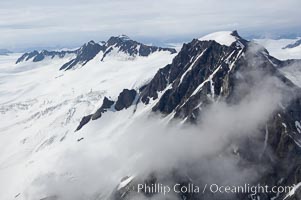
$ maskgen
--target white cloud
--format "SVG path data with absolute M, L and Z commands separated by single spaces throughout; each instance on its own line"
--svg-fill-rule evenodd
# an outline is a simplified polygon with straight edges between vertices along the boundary
M 55 0 L 49 2 L 32 0 L 31 1 L 11 0 L 13 1 L 5 1 L 0 3 L 0 34 L 2 38 L 0 42 L 0 47 L 6 47 L 17 48 L 36 45 L 53 46 L 59 44 L 63 45 L 78 44 L 91 39 L 105 39 L 109 36 L 124 33 L 137 38 L 146 37 L 158 39 L 198 37 L 209 32 L 219 30 L 227 30 L 238 29 L 244 32 L 254 32 L 259 31 L 263 32 L 284 31 L 296 30 L 300 26 L 299 15 L 300 0 L 278 0 L 274 1 L 268 0 L 264 1 L 214 0 L 209 1 L 205 0 L 195 0 L 179 1 L 163 0 L 159 1 L 135 0 L 129 0 L 125 1 L 117 0 L 109 1 L 105 0 L 95 1 L 81 1 L 67 0 L 63 1 Z

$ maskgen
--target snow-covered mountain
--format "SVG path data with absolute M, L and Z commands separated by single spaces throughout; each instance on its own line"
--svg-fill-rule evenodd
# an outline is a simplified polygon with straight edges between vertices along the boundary
M 299 60 L 280 60 L 274 57 L 262 46 L 244 39 L 235 31 L 214 32 L 183 45 L 176 55 L 174 50 L 144 45 L 125 36 L 111 37 L 107 42 L 97 43 L 91 41 L 72 53 L 61 56 L 46 56 L 37 62 L 30 59 L 13 64 L 20 55 L 9 56 L 10 60 L 1 56 L 0 74 L 1 78 L 0 103 L 1 124 L 0 147 L 0 186 L 5 192 L 0 193 L 0 199 L 96 199 L 232 199 L 260 199 L 264 200 L 295 199 L 300 195 L 297 187 L 301 181 L 298 175 L 300 170 L 301 121 L 300 89 L 291 78 L 290 67 L 301 65 Z M 137 183 L 144 183 L 150 186 L 157 183 L 170 184 L 178 183 L 182 186 L 216 183 L 223 185 L 248 183 L 274 186 L 295 185 L 296 192 L 249 194 L 251 193 L 226 194 L 171 192 L 165 195 L 159 192 L 151 193 L 137 191 Z

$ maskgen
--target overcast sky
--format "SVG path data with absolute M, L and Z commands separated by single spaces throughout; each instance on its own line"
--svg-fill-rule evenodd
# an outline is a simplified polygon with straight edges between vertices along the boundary
M 112 35 L 125 34 L 135 39 L 146 41 L 159 41 L 163 42 L 189 40 L 217 30 L 232 30 L 236 29 L 243 35 L 261 34 L 265 35 L 286 34 L 291 33 L 300 35 L 301 29 L 300 13 L 301 0 L 178 0 L 58 0 L 50 0 L 46 1 L 38 0 L 0 0 L 0 48 L 19 49 L 33 47 L 67 47 L 76 46 L 92 39 L 96 41 L 105 40 Z

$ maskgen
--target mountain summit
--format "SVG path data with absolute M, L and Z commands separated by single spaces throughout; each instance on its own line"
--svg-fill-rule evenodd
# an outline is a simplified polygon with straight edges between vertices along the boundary
M 106 45 L 107 49 L 104 54 L 103 60 L 106 55 L 113 51 L 122 52 L 128 55 L 133 57 L 138 56 L 144 56 L 142 57 L 148 56 L 153 53 L 157 51 L 168 51 L 171 53 L 176 53 L 176 50 L 171 48 L 165 48 L 153 46 L 146 45 L 138 42 L 131 39 L 128 36 L 124 35 L 120 35 L 122 36 L 112 37 L 107 41 Z
M 204 36 L 198 39 L 201 41 L 209 41 L 211 40 L 216 42 L 222 45 L 230 46 L 233 43 L 239 40 L 243 40 L 242 39 L 238 34 L 237 31 L 222 31 L 218 32 L 215 32 Z

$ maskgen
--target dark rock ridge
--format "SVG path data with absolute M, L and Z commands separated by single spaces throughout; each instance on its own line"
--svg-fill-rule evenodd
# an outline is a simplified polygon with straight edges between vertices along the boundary
M 17 59 L 16 64 L 22 62 L 27 61 L 31 59 L 32 59 L 33 62 L 38 62 L 43 60 L 46 58 L 50 58 L 52 59 L 56 57 L 61 58 L 62 58 L 69 54 L 76 54 L 78 50 L 62 51 L 49 51 L 45 50 L 39 51 L 41 52 L 35 50 L 35 51 L 30 52 L 28 53 L 24 53 L 21 57 Z
M 90 115 L 84 116 L 81 120 L 78 126 L 75 131 L 78 131 L 79 130 L 90 121 L 93 115 L 92 114 Z
M 301 45 L 301 39 L 298 40 L 294 43 L 286 45 L 288 46 L 283 47 L 283 49 L 287 49 L 294 48 Z
M 112 107 L 115 102 L 110 100 L 106 97 L 104 97 L 103 103 L 101 107 L 93 114 L 88 115 L 82 118 L 82 121 L 81 119 L 80 123 L 76 129 L 76 131 L 80 130 L 81 128 L 91 120 L 95 120 L 101 117 L 103 113 L 107 112 L 106 111 Z
M 103 57 L 102 60 L 104 60 L 105 56 L 111 52 L 115 47 L 119 50 L 117 51 L 123 52 L 128 55 L 131 56 L 148 56 L 153 53 L 157 51 L 168 51 L 171 53 L 176 53 L 176 50 L 171 48 L 165 48 L 153 46 L 149 46 L 130 39 L 129 37 L 125 35 L 120 35 L 122 36 L 112 37 L 108 40 L 106 45 L 107 47 Z
M 78 49 L 73 51 L 48 51 L 44 50 L 40 52 L 36 51 L 24 54 L 15 62 L 18 63 L 32 59 L 33 62 L 38 62 L 43 60 L 47 57 L 52 58 L 56 57 L 63 58 L 67 54 L 74 54 L 75 58 L 72 59 L 59 68 L 62 70 L 69 70 L 74 68 L 78 65 L 79 66 L 83 66 L 95 57 L 99 52 L 103 52 L 102 58 L 100 58 L 100 61 L 104 61 L 107 56 L 114 52 L 120 53 L 121 52 L 129 56 L 129 57 L 144 56 L 142 57 L 148 56 L 153 53 L 159 51 L 166 51 L 172 53 L 170 54 L 176 53 L 176 50 L 171 48 L 165 48 L 153 46 L 149 46 L 135 41 L 124 35 L 115 37 L 111 37 L 107 42 L 103 42 L 97 43 L 93 41 L 88 42 Z
M 109 110 L 114 103 L 115 102 L 110 100 L 106 97 L 104 97 L 103 103 L 101 107 L 93 114 L 91 118 L 93 119 L 91 120 L 94 120 L 100 118 L 102 113 L 106 112 L 108 108 Z
M 241 83 L 252 85 L 256 81 L 252 76 L 240 75 L 245 71 L 256 69 L 262 72 L 263 78 L 267 75 L 277 77 L 287 88 L 285 96 L 292 99 L 291 101 L 284 100 L 280 102 L 277 110 L 259 129 L 259 134 L 253 137 L 241 137 L 239 141 L 235 143 L 238 149 L 229 151 L 225 149 L 220 155 L 229 153 L 239 161 L 241 167 L 252 166 L 264 167 L 267 169 L 256 181 L 249 184 L 255 184 L 274 186 L 289 186 L 301 182 L 301 127 L 300 123 L 301 113 L 300 89 L 278 71 L 278 67 L 284 67 L 295 60 L 281 61 L 269 55 L 267 50 L 257 44 L 242 39 L 237 32 L 233 32 L 237 40 L 229 46 L 222 45 L 214 41 L 202 41 L 195 39 L 188 44 L 184 44 L 181 50 L 171 63 L 160 69 L 149 83 L 140 88 L 137 94 L 139 98 L 137 102 L 133 101 L 132 104 L 141 103 L 149 105 L 149 101 L 156 101 L 151 110 L 190 122 L 195 122 L 197 118 L 202 118 L 202 110 L 206 109 L 212 102 L 222 99 L 230 104 L 236 104 L 243 94 L 236 84 Z M 140 180 L 139 182 L 156 182 L 157 178 L 162 177 L 171 182 L 181 183 L 185 185 L 196 180 L 202 180 L 201 175 L 196 173 L 185 176 L 173 171 L 171 174 L 157 175 L 146 180 Z M 261 193 L 254 196 L 247 194 L 236 194 L 228 198 L 233 200 L 244 199 L 279 200 L 284 198 L 286 194 Z M 179 197 L 186 200 L 201 199 L 220 199 L 218 195 L 206 194 L 198 194 L 188 195 L 180 192 Z M 111 199 L 127 199 L 136 191 L 127 191 L 126 196 L 117 194 L 121 191 L 116 191 Z M 300 199 L 300 190 L 286 199 L 290 200 Z M 133 100 L 133 93 L 128 100 Z M 124 90 L 118 98 L 124 95 Z M 221 199 L 228 199 L 225 195 Z M 204 184 L 202 181 L 195 184 Z
M 133 103 L 136 97 L 137 93 L 134 89 L 130 90 L 126 89 L 124 89 L 119 95 L 115 105 L 115 109 L 118 111 L 122 110 L 122 109 L 130 107 Z

